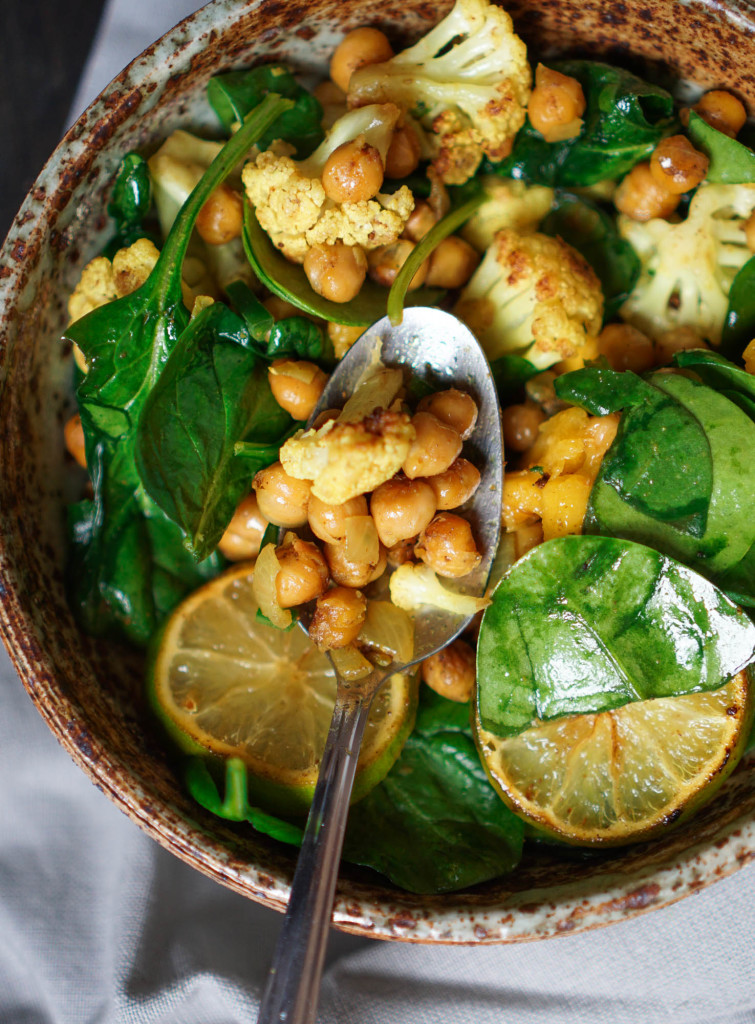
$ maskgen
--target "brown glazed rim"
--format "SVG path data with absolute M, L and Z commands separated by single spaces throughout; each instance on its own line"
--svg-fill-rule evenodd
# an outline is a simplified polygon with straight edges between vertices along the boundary
M 120 648 L 82 636 L 74 626 L 63 595 L 61 557 L 63 486 L 55 469 L 63 448 L 51 452 L 50 433 L 71 404 L 60 382 L 71 372 L 53 344 L 64 322 L 63 299 L 108 232 L 102 212 L 108 182 L 120 156 L 201 115 L 198 95 L 213 71 L 285 56 L 304 71 L 320 68 L 340 32 L 364 23 L 364 4 L 355 0 L 217 0 L 177 25 L 120 73 L 68 132 L 31 189 L 4 244 L 0 269 L 0 420 L 4 449 L 0 480 L 0 630 L 23 683 L 54 735 L 95 784 L 152 837 L 191 865 L 238 892 L 278 910 L 285 906 L 294 862 L 290 849 L 213 818 L 189 801 L 138 713 L 129 655 Z M 749 762 L 739 766 L 714 802 L 691 823 L 657 841 L 592 859 L 537 852 L 515 874 L 460 893 L 429 897 L 400 892 L 370 873 L 344 865 L 333 916 L 336 927 L 362 935 L 419 942 L 478 943 L 521 941 L 586 930 L 669 904 L 734 871 L 752 859 L 755 848 L 755 773 Z M 517 0 L 508 6 L 523 37 L 544 55 L 565 50 L 641 64 L 707 86 L 725 83 L 753 106 L 755 99 L 752 66 L 755 8 L 750 2 L 648 0 L 630 4 L 605 0 Z M 386 0 L 369 18 L 403 43 L 437 20 L 451 4 Z M 57 504 L 54 517 L 45 511 L 33 488 L 42 489 L 46 473 L 52 480 L 47 496 Z M 45 421 L 45 432 L 35 431 L 35 416 Z

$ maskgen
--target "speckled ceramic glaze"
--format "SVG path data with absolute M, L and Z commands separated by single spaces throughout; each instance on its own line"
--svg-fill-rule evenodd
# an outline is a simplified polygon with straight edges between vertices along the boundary
M 0 628 L 27 690 L 57 738 L 98 787 L 158 842 L 204 873 L 251 898 L 279 909 L 285 905 L 294 863 L 293 852 L 242 827 L 228 827 L 193 804 L 180 789 L 159 743 L 151 736 L 142 707 L 140 663 L 129 650 L 81 636 L 66 605 L 62 580 L 67 492 L 77 486 L 63 450 L 62 424 L 71 411 L 71 353 L 57 340 L 66 320 L 65 303 L 85 262 L 100 250 L 109 230 L 103 213 L 109 181 L 124 152 L 147 146 L 177 127 L 202 126 L 210 116 L 203 99 L 205 82 L 213 73 L 272 59 L 287 59 L 304 72 L 323 73 L 329 52 L 344 31 L 366 22 L 383 27 L 399 44 L 410 41 L 437 20 L 451 5 L 423 0 L 387 0 L 368 8 L 359 0 L 217 0 L 166 35 L 121 73 L 65 137 L 32 188 L 4 245 L 0 267 L 0 427 L 3 445 L 0 469 Z M 681 898 L 748 863 L 755 851 L 755 763 L 740 765 L 715 801 L 688 825 L 653 843 L 593 858 L 536 855 L 511 876 L 461 893 L 432 898 L 407 894 L 356 868 L 344 866 L 335 907 L 335 923 L 342 929 L 370 936 L 423 942 L 488 943 L 549 937 L 621 920 Z M 522 35 L 540 54 L 567 52 L 615 58 L 656 74 L 734 88 L 755 111 L 755 4 L 670 0 L 518 0 L 508 5 Z

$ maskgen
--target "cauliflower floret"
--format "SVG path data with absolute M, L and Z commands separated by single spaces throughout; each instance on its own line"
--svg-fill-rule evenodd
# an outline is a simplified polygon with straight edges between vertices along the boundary
M 482 344 L 490 361 L 506 353 L 521 354 L 541 370 L 574 355 L 601 329 L 603 298 L 599 279 L 584 258 L 562 240 L 537 233 L 520 234 L 510 228 L 499 231 L 479 267 L 462 292 L 454 311 L 474 332 Z
M 356 423 L 331 420 L 319 429 L 303 432 L 287 440 L 280 451 L 280 460 L 285 471 L 292 477 L 312 481 L 312 494 L 330 504 L 341 504 L 358 495 L 370 492 L 396 474 L 404 463 L 415 435 L 409 416 L 404 413 L 378 410 Z
M 111 261 L 105 257 L 100 256 L 89 262 L 84 268 L 78 283 L 68 300 L 69 323 L 73 323 L 93 310 L 114 300 L 118 297 L 116 290 Z
M 524 43 L 514 32 L 511 17 L 503 9 L 484 0 L 458 0 L 448 16 L 414 45 L 386 62 L 360 68 L 350 77 L 349 105 L 391 101 L 413 114 L 427 131 L 435 166 L 447 184 L 462 184 L 474 175 L 484 154 L 496 162 L 508 155 L 514 137 L 523 124 L 531 85 L 531 73 Z
M 618 223 L 620 234 L 631 243 L 642 263 L 642 270 L 636 286 L 619 311 L 623 318 L 656 338 L 665 331 L 678 326 L 688 326 L 715 345 L 719 345 L 728 306 L 728 295 L 734 276 L 751 256 L 743 229 L 744 223 L 755 209 L 755 184 L 709 184 L 700 186 L 692 199 L 686 219 L 676 224 L 657 218 L 641 224 L 621 214 Z
M 327 197 L 321 181 L 324 166 L 331 153 L 345 142 L 361 139 L 378 150 L 384 163 L 393 132 L 402 114 L 393 103 L 367 106 L 348 112 L 335 123 L 320 146 L 305 160 L 294 160 L 287 151 L 289 147 L 284 144 L 275 145 L 244 167 L 242 178 L 248 198 L 254 207 L 258 221 L 276 246 L 292 261 L 302 263 L 307 252 L 313 245 L 343 243 L 369 250 L 394 242 L 401 234 L 414 208 L 414 197 L 405 185 L 390 195 L 379 194 L 372 200 L 336 203 Z
M 466 617 L 471 616 L 482 610 L 490 604 L 490 600 L 456 593 L 447 589 L 441 584 L 433 570 L 427 565 L 407 562 L 395 569 L 390 579 L 390 595 L 392 603 L 403 610 L 411 612 L 428 605 Z
M 523 180 L 502 178 L 492 175 L 482 177 L 481 182 L 486 198 L 470 217 L 461 231 L 461 236 L 480 252 L 484 252 L 492 245 L 495 234 L 505 228 L 511 228 L 520 233 L 534 232 L 550 210 L 553 202 L 554 189 L 537 185 L 528 186 Z

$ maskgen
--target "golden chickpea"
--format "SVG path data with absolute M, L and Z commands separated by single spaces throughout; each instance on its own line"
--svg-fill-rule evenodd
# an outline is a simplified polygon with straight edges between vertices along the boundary
M 450 289 L 460 288 L 469 280 L 480 261 L 480 257 L 476 251 L 469 243 L 458 237 L 452 235 L 443 240 L 431 254 L 429 267 L 426 282 L 429 286 Z
M 276 548 L 276 554 L 280 567 L 275 583 L 277 600 L 280 608 L 288 608 L 309 602 L 325 593 L 328 583 L 329 574 L 326 562 L 316 544 L 296 538 L 292 544 Z
M 672 214 L 678 205 L 681 197 L 658 184 L 651 172 L 649 162 L 643 162 L 636 165 L 618 186 L 614 199 L 615 206 L 622 213 L 637 221 L 646 221 L 656 218 L 666 218 Z
M 308 420 L 318 402 L 328 379 L 327 374 L 311 362 L 280 359 L 273 361 L 268 370 L 268 375 L 271 392 L 279 405 L 295 419 L 303 421 Z
M 547 142 L 555 142 L 574 137 L 579 134 L 582 125 L 581 118 L 586 106 L 586 102 L 581 84 L 575 79 L 540 64 L 536 67 L 535 80 L 535 87 L 531 93 L 528 105 L 528 116 L 533 127 L 543 135 Z
M 478 566 L 481 560 L 472 532 L 470 524 L 462 517 L 449 512 L 442 512 L 436 516 L 421 534 L 414 553 L 440 576 L 455 578 L 465 576 Z
M 354 71 L 366 65 L 384 62 L 391 59 L 393 52 L 391 45 L 383 32 L 375 28 L 363 27 L 348 33 L 335 50 L 330 64 L 330 77 L 344 92 L 348 92 L 350 78 Z
M 460 454 L 462 446 L 462 438 L 456 430 L 443 423 L 428 411 L 419 411 L 411 418 L 415 431 L 415 437 L 402 468 L 406 476 L 411 480 L 421 477 L 429 477 L 447 470 Z
M 211 194 L 200 210 L 196 220 L 196 228 L 202 240 L 211 245 L 221 245 L 241 236 L 243 224 L 243 205 L 240 195 L 226 184 L 221 184 Z
M 426 412 L 430 413 L 443 424 L 454 429 L 463 440 L 467 440 L 472 434 L 477 420 L 478 410 L 474 400 L 469 394 L 453 388 L 428 395 L 421 399 L 417 407 L 419 412 Z
M 261 541 L 268 524 L 260 512 L 255 493 L 251 492 L 240 501 L 230 522 L 218 544 L 218 548 L 223 556 L 231 561 L 239 561 L 256 557 L 259 553 Z
M 364 495 L 357 496 L 344 503 L 337 505 L 328 504 L 312 494 L 308 506 L 308 520 L 310 528 L 317 538 L 327 543 L 337 543 L 344 540 L 346 533 L 346 518 L 368 515 L 368 504 Z
M 66 448 L 69 453 L 82 468 L 86 468 L 85 438 L 80 416 L 77 412 L 67 421 L 64 427 L 64 440 Z
M 621 323 L 613 323 L 603 328 L 598 339 L 598 350 L 607 360 L 614 370 L 628 370 L 640 374 L 651 368 L 656 363 L 652 340 L 632 325 Z
M 696 187 L 706 176 L 710 159 L 703 153 L 695 149 L 690 141 L 684 135 L 674 135 L 661 140 L 654 150 L 650 160 L 650 170 L 654 179 L 661 187 L 674 194 L 682 194 Z
M 320 650 L 338 649 L 346 646 L 356 640 L 364 624 L 367 604 L 366 599 L 362 592 L 348 587 L 335 587 L 317 599 L 316 609 L 309 630 L 310 638 Z
M 375 196 L 383 184 L 384 172 L 383 164 L 379 151 L 367 143 L 362 135 L 353 140 L 344 143 L 333 151 L 326 161 L 322 174 L 322 185 L 327 196 L 336 203 L 367 201 Z
M 464 704 L 471 699 L 476 677 L 476 659 L 475 650 L 463 640 L 455 640 L 451 644 L 422 662 L 421 673 L 423 681 L 434 691 L 447 699 Z
M 398 476 L 380 485 L 373 493 L 370 500 L 370 509 L 380 540 L 386 547 L 391 548 L 400 541 L 417 536 L 431 521 L 436 511 L 436 503 L 434 493 L 429 484 L 421 480 L 411 480 Z
M 399 239 L 395 242 L 372 250 L 367 257 L 370 277 L 379 284 L 386 287 L 391 287 L 399 271 L 415 247 L 414 243 L 407 239 Z M 414 274 L 409 285 L 409 290 L 413 290 L 425 283 L 429 267 L 429 261 L 425 260 Z
M 517 452 L 525 452 L 536 440 L 540 424 L 545 421 L 545 414 L 541 408 L 532 401 L 526 402 L 509 406 L 502 411 L 502 422 L 505 448 Z
M 337 585 L 355 588 L 362 588 L 380 577 L 385 570 L 387 563 L 387 553 L 384 546 L 380 545 L 378 561 L 374 564 L 349 560 L 346 554 L 345 545 L 342 541 L 335 544 L 325 544 L 324 551 L 332 579 Z
M 385 176 L 392 179 L 401 179 L 412 173 L 418 166 L 421 154 L 420 143 L 416 132 L 412 126 L 405 124 L 395 130 L 386 155 Z
M 688 326 L 679 326 L 662 333 L 655 341 L 655 361 L 657 365 L 664 365 L 670 363 L 675 353 L 683 350 L 707 348 L 707 344 L 693 328 Z
M 345 91 L 338 86 L 333 80 L 324 80 L 317 85 L 313 90 L 313 94 L 323 107 L 334 106 L 346 106 L 347 99 Z
M 414 210 L 405 224 L 403 237 L 407 238 L 412 241 L 417 242 L 421 240 L 437 222 L 438 218 L 426 200 L 418 200 L 415 204 Z
M 414 546 L 417 538 L 409 538 L 400 541 L 387 550 L 387 564 L 394 568 L 406 563 L 414 560 Z
M 263 300 L 262 304 L 273 316 L 276 321 L 282 319 L 294 316 L 299 316 L 303 315 L 302 310 L 298 308 L 286 300 L 276 295 L 272 295 Z
M 468 500 L 476 491 L 481 479 L 479 470 L 469 461 L 460 457 L 455 460 L 446 472 L 429 477 L 427 481 L 434 493 L 438 511 L 456 508 Z
M 258 472 L 255 476 L 253 483 L 260 512 L 267 521 L 281 527 L 294 529 L 304 525 L 307 521 L 307 507 L 310 497 L 311 482 L 294 478 L 285 473 L 280 461 Z
M 327 328 L 328 335 L 333 345 L 334 352 L 336 359 L 340 360 L 346 353 L 365 330 L 365 326 L 359 325 L 355 326 L 351 325 L 337 324 L 333 322 L 329 322 Z
M 349 246 L 342 243 L 331 245 L 317 245 L 310 249 L 304 257 L 303 267 L 310 284 L 315 292 L 332 301 L 341 303 L 350 301 L 359 293 L 367 273 L 367 260 L 363 251 L 359 246 Z
M 747 117 L 746 109 L 739 99 L 727 91 L 721 90 L 712 90 L 704 95 L 693 108 L 706 122 L 719 131 L 732 138 L 736 136 L 743 126 Z

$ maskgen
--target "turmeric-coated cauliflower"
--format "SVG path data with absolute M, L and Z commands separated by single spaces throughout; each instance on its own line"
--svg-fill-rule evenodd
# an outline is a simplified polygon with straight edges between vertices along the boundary
M 390 578 L 390 594 L 392 603 L 399 608 L 411 612 L 429 606 L 463 616 L 471 616 L 482 610 L 490 604 L 491 600 L 453 592 L 441 584 L 435 572 L 427 565 L 407 562 L 397 568 Z
M 555 190 L 546 186 L 526 184 L 523 180 L 502 178 L 492 174 L 480 178 L 485 198 L 466 222 L 460 233 L 464 239 L 480 252 L 484 252 L 490 247 L 497 232 L 505 228 L 512 228 L 521 234 L 534 231 L 551 210 Z
M 474 175 L 484 155 L 497 162 L 508 155 L 514 137 L 523 124 L 531 85 L 531 74 L 524 42 L 514 33 L 511 17 L 503 9 L 484 0 L 458 0 L 449 14 L 417 43 L 385 62 L 359 68 L 351 77 L 348 95 L 350 106 L 391 101 L 410 113 L 427 130 L 435 167 L 447 184 L 462 184 Z
M 375 199 L 337 203 L 327 197 L 321 179 L 326 162 L 333 151 L 346 142 L 361 139 L 378 150 L 384 163 L 401 112 L 393 103 L 370 105 L 348 112 L 335 123 L 320 146 L 305 160 L 292 160 L 286 144 L 274 145 L 245 166 L 241 178 L 261 226 L 286 257 L 301 264 L 308 250 L 315 245 L 332 245 L 339 242 L 369 250 L 394 242 L 401 234 L 414 208 L 414 196 L 405 185 L 389 196 L 378 193 Z
M 80 279 L 68 301 L 68 310 L 71 324 L 91 311 L 116 299 L 132 293 L 144 283 L 157 262 L 159 251 L 151 240 L 142 237 L 129 246 L 118 250 L 111 261 L 103 256 L 96 257 L 85 266 Z
M 686 219 L 678 223 L 655 219 L 642 223 L 621 214 L 618 221 L 620 234 L 633 246 L 642 264 L 642 271 L 635 287 L 620 310 L 622 317 L 654 337 L 674 327 L 688 326 L 714 345 L 719 344 L 728 306 L 728 293 L 736 273 L 752 257 L 743 228 L 745 222 L 755 209 L 755 184 L 708 184 L 700 187 L 692 198 Z
M 603 298 L 600 283 L 593 270 L 580 254 L 561 239 L 537 233 L 520 234 L 510 228 L 499 231 L 480 265 L 462 292 L 454 311 L 474 332 L 491 360 L 508 353 L 524 356 L 541 370 L 575 354 L 601 329 Z
M 313 429 L 296 435 L 285 442 L 280 451 L 280 460 L 286 473 L 295 478 L 312 481 L 312 494 L 329 504 L 341 504 L 356 496 L 370 492 L 396 474 L 404 463 L 415 435 L 409 416 L 402 412 L 378 410 L 358 422 L 330 421 L 317 430 Z

